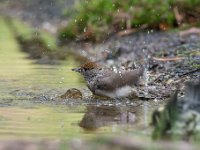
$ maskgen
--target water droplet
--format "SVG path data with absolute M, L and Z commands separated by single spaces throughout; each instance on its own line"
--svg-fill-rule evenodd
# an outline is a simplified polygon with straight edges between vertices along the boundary
M 86 26 L 84 29 L 84 32 L 88 31 L 87 30 Z
M 112 67 L 112 68 L 115 73 L 118 73 L 117 67 L 115 66 Z

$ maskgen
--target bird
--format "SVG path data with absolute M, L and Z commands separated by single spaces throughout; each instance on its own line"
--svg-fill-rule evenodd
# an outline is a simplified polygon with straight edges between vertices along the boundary
M 78 68 L 74 68 L 71 70 L 80 73 L 84 78 L 86 80 L 87 86 L 92 93 L 97 96 L 105 97 L 114 98 L 126 97 L 132 94 L 133 91 L 132 88 L 134 85 L 138 85 L 140 77 L 141 77 L 143 73 L 143 69 L 139 69 L 129 70 L 121 69 L 117 70 L 117 71 L 107 67 L 105 67 L 101 65 L 96 62 L 90 61 L 87 62 Z

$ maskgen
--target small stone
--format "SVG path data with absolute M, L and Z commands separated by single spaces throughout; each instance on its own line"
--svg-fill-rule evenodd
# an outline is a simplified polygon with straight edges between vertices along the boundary
M 174 80 L 172 79 L 170 79 L 166 82 L 167 84 L 168 85 L 174 82 Z
M 65 99 L 69 98 L 74 99 L 82 99 L 82 95 L 81 91 L 75 88 L 70 88 L 72 89 L 68 89 L 66 93 L 60 96 L 60 98 Z

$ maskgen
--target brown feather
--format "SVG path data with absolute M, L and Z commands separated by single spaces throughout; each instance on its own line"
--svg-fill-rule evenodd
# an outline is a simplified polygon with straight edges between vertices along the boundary
M 140 76 L 140 70 L 134 70 L 130 71 L 124 71 L 120 74 L 121 73 L 114 73 L 110 71 L 110 73 L 107 72 L 106 74 L 111 74 L 105 77 L 106 76 L 104 76 L 97 78 L 97 82 L 96 84 L 98 89 L 108 91 L 113 91 L 117 88 L 119 88 L 127 85 L 131 86 L 137 84 L 139 80 Z
M 80 67 L 82 68 L 91 69 L 98 68 L 101 66 L 95 62 L 87 61 L 89 62 L 87 62 Z

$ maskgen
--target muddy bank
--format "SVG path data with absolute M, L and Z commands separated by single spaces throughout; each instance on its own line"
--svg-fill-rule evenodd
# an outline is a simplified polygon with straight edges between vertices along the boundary
M 199 55 L 194 53 L 199 51 L 200 43 L 200 35 L 196 34 L 193 34 L 185 36 L 180 36 L 178 32 L 160 32 L 151 30 L 153 31 L 140 32 L 127 36 L 120 37 L 118 36 L 113 36 L 107 40 L 99 44 L 85 43 L 81 43 L 82 48 L 79 47 L 80 53 L 87 53 L 88 57 L 97 61 L 109 64 L 109 60 L 113 61 L 112 63 L 115 65 L 129 61 L 134 62 L 132 61 L 138 62 L 143 61 L 148 57 L 169 57 L 182 56 L 189 57 Z M 76 48 L 77 43 L 73 44 Z M 199 58 L 194 58 L 195 60 Z
M 99 44 L 86 43 L 82 43 L 77 46 L 77 44 L 73 44 L 73 47 L 77 47 L 76 49 L 78 53 L 90 59 L 111 67 L 118 67 L 133 68 L 142 67 L 146 68 L 145 77 L 141 82 L 147 82 L 148 86 L 146 90 L 148 91 L 147 98 L 156 99 L 162 99 L 170 96 L 173 91 L 180 85 L 182 91 L 184 87 L 184 82 L 189 80 L 196 79 L 200 78 L 200 70 L 199 72 L 200 64 L 200 34 L 190 34 L 182 36 L 181 37 L 180 32 L 159 32 L 151 30 L 152 31 L 147 31 L 135 33 L 127 36 L 114 36 L 107 40 Z M 138 90 L 141 97 L 146 97 L 143 92 L 145 91 L 144 86 L 140 86 Z M 146 77 L 148 80 L 146 81 Z
M 7 25 L 12 32 L 22 51 L 28 53 L 30 59 L 32 59 L 36 60 L 36 63 L 43 64 L 58 64 L 60 60 L 64 60 L 70 55 L 69 52 L 69 48 L 62 48 L 57 46 L 57 44 L 55 36 L 43 30 L 36 29 L 25 23 L 24 23 L 20 20 L 8 17 L 5 17 L 4 20 Z

